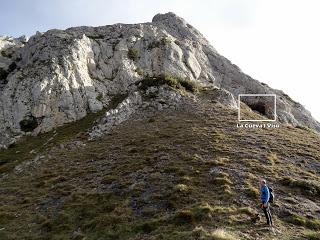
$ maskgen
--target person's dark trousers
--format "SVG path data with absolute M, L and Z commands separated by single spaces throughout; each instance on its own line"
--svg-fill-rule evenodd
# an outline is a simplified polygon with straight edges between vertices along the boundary
M 263 206 L 262 208 L 266 218 L 267 222 L 268 225 L 271 226 L 273 225 L 272 221 L 272 217 L 270 211 L 269 203 L 267 203 L 267 207 L 265 207 Z

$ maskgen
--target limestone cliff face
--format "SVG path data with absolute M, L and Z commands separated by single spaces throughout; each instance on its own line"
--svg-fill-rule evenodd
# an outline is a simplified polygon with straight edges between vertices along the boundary
M 320 131 L 320 124 L 313 119 L 309 112 L 282 92 L 271 88 L 251 78 L 245 74 L 236 66 L 219 54 L 201 34 L 184 20 L 172 13 L 155 15 L 151 23 L 135 24 L 120 24 L 98 27 L 77 27 L 64 30 L 50 30 L 44 33 L 38 33 L 27 40 L 23 38 L 15 39 L 4 37 L 0 38 L 0 142 L 1 148 L 6 146 L 23 134 L 44 132 L 68 122 L 79 120 L 91 112 L 95 112 L 107 107 L 114 95 L 127 93 L 128 97 L 120 107 L 132 114 L 132 108 L 124 107 L 125 101 L 130 102 L 131 98 L 135 104 L 142 104 L 136 84 L 145 75 L 169 74 L 188 78 L 204 86 L 216 86 L 229 93 L 224 95 L 233 94 L 235 98 L 240 93 L 277 93 L 278 120 L 282 122 L 306 126 Z

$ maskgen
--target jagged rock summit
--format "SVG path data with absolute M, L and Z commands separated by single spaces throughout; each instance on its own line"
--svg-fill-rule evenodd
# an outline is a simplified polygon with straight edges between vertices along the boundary
M 44 33 L 38 33 L 28 40 L 24 38 L 15 39 L 7 37 L 0 37 L 0 143 L 1 147 L 6 147 L 24 134 L 35 134 L 48 131 L 58 126 L 81 119 L 91 112 L 96 112 L 107 108 L 116 96 L 123 96 L 117 108 L 107 112 L 98 125 L 91 132 L 90 137 L 102 134 L 115 124 L 119 123 L 127 119 L 140 108 L 152 106 L 159 110 L 165 107 L 174 107 L 183 100 L 182 93 L 173 91 L 170 87 L 162 86 L 151 86 L 147 89 L 141 90 L 141 81 L 147 77 L 163 75 L 175 76 L 180 79 L 188 78 L 192 82 L 205 87 L 214 87 L 219 92 L 218 96 L 220 102 L 231 107 L 237 107 L 234 99 L 239 93 L 272 93 L 277 95 L 277 113 L 279 122 L 305 126 L 320 131 L 320 125 L 302 105 L 293 101 L 281 91 L 275 90 L 243 73 L 240 69 L 218 53 L 200 33 L 183 19 L 173 13 L 157 14 L 150 23 L 136 24 L 119 24 L 96 27 L 76 27 L 63 30 L 52 29 Z M 146 94 L 150 93 L 159 97 L 153 98 L 146 98 Z M 247 105 L 252 106 L 260 103 L 247 101 Z

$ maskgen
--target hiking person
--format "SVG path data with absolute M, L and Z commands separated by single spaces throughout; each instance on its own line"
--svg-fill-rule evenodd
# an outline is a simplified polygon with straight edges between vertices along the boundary
M 261 197 L 260 195 L 261 203 L 261 208 L 262 208 L 266 218 L 267 222 L 267 223 L 271 228 L 272 224 L 272 217 L 270 211 L 270 203 L 269 205 L 270 194 L 269 189 L 266 183 L 266 180 L 262 179 L 260 181 L 260 191 Z

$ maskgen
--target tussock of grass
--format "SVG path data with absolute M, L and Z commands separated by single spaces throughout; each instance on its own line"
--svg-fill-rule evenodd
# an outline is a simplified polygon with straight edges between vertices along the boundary
M 148 48 L 147 46 L 148 50 L 152 50 L 153 48 L 157 48 L 165 46 L 170 44 L 171 42 L 171 40 L 167 37 L 163 37 L 159 40 L 156 40 L 151 42 L 148 46 Z
M 211 180 L 211 184 L 217 189 L 219 189 L 220 194 L 220 198 L 227 198 L 233 195 L 231 187 L 232 186 L 232 182 L 228 173 L 222 172 L 220 172 L 215 174 Z
M 208 165 L 217 166 L 225 166 L 230 160 L 227 158 L 221 157 L 219 158 L 210 160 L 206 162 Z
M 232 181 L 226 177 L 218 177 L 214 178 L 212 182 L 215 184 L 222 186 L 225 185 L 231 185 L 232 183 Z
M 104 177 L 103 178 L 101 181 L 102 184 L 110 184 L 118 179 L 116 176 L 110 175 L 108 175 Z
M 241 213 L 245 214 L 249 216 L 253 216 L 255 213 L 255 212 L 252 208 L 248 207 L 242 207 L 238 209 L 238 212 Z
M 236 240 L 235 236 L 224 229 L 217 229 L 211 232 L 210 232 L 206 230 L 201 226 L 199 226 L 194 229 L 192 234 L 196 239 L 213 240 Z
M 210 219 L 214 211 L 214 210 L 210 205 L 206 204 L 200 204 L 202 205 L 197 205 L 193 207 L 190 209 L 184 209 L 177 212 L 175 214 L 173 218 L 173 222 L 176 224 L 194 223 L 198 221 L 200 221 L 204 219 Z
M 134 230 L 137 232 L 150 233 L 158 228 L 161 224 L 162 223 L 158 220 L 154 220 L 152 221 L 147 221 L 140 224 L 137 224 L 137 226 L 135 226 Z
M 320 231 L 307 231 L 304 233 L 305 237 L 307 237 L 308 240 L 320 240 Z
M 208 221 L 209 223 L 213 219 L 217 219 L 217 215 L 220 222 L 228 223 L 237 218 L 232 216 L 238 216 L 242 214 L 250 217 L 255 214 L 254 210 L 248 207 L 239 207 L 231 206 L 227 207 L 219 205 L 220 206 L 213 206 L 206 202 L 197 204 L 193 205 L 188 208 L 180 210 L 176 212 L 173 218 L 173 222 L 176 224 L 186 224 L 204 222 Z
M 188 79 L 179 79 L 178 81 L 181 86 L 186 90 L 190 92 L 197 92 L 199 87 L 198 85 L 197 87 L 197 84 Z
M 96 98 L 96 100 L 101 101 L 102 101 L 103 97 L 103 94 L 101 93 L 99 93 Z
M 236 240 L 236 238 L 231 234 L 226 231 L 227 230 L 221 229 L 216 229 L 218 230 L 214 230 L 211 234 L 210 232 L 210 238 L 211 236 L 213 240 Z
M 287 219 L 286 217 L 286 221 L 295 225 L 302 226 L 303 226 L 310 229 L 316 230 L 320 230 L 320 221 L 316 219 L 309 219 L 297 214 L 293 213 Z
M 279 162 L 277 155 L 278 154 L 272 153 L 268 155 L 267 160 L 268 158 L 268 163 L 273 166 L 277 163 Z
M 128 58 L 134 61 L 138 59 L 140 55 L 139 52 L 139 50 L 135 48 L 130 48 L 128 51 Z
M 188 224 L 193 223 L 195 219 L 194 220 L 194 215 L 192 211 L 190 210 L 180 210 L 175 214 L 173 218 L 173 222 L 178 225 Z
M 238 240 L 236 232 L 245 232 L 249 239 L 255 239 L 260 228 L 250 222 L 255 215 L 258 179 L 264 174 L 277 180 L 290 173 L 294 176 L 303 175 L 313 180 L 302 180 L 317 185 L 319 179 L 316 173 L 310 173 L 318 163 L 319 149 L 319 137 L 298 129 L 282 127 L 276 130 L 258 129 L 236 129 L 233 124 L 237 113 L 212 104 L 209 99 L 207 105 L 200 101 L 191 104 L 200 104 L 198 109 L 187 105 L 185 109 L 172 111 L 168 115 L 158 113 L 152 117 L 153 121 L 148 117 L 144 119 L 133 118 L 117 127 L 108 135 L 97 141 L 87 141 L 80 136 L 86 146 L 74 149 L 54 147 L 50 153 L 52 158 L 29 171 L 25 171 L 19 174 L 9 174 L 5 181 L 0 181 L 0 197 L 2 205 L 0 211 L 0 225 L 5 229 L 0 232 L 0 239 L 120 239 L 164 239 L 168 240 L 221 239 L 226 238 L 226 234 L 218 234 L 213 230 L 221 228 Z M 295 220 L 300 227 L 292 227 L 274 207 L 275 222 L 281 231 L 277 234 L 276 239 L 287 239 L 287 235 L 299 237 L 306 236 L 304 229 L 314 229 L 310 236 L 315 235 L 317 227 L 316 213 L 300 204 L 299 212 L 308 211 L 308 218 Z M 275 181 L 277 203 L 283 210 L 296 209 L 296 201 L 287 201 L 284 196 L 296 195 L 297 202 L 307 196 L 318 205 L 317 195 L 308 195 L 302 196 L 298 194 L 304 184 L 296 184 L 297 179 L 293 179 L 293 185 L 300 187 L 288 187 L 280 181 Z M 265 159 L 271 150 L 282 161 L 274 164 L 265 164 Z M 61 140 L 78 139 L 77 133 L 83 128 L 76 129 L 76 124 L 71 135 Z M 299 158 L 307 160 L 302 166 L 296 167 L 293 160 Z M 254 190 L 251 197 L 246 192 L 251 186 Z M 263 232 L 260 239 L 268 239 L 269 235 Z M 261 150 L 261 146 L 270 149 L 267 153 Z M 47 147 L 53 146 L 60 141 L 51 140 L 53 144 Z M 12 158 L 19 156 L 12 152 Z M 202 225 L 202 230 L 194 228 Z M 202 98 L 201 92 L 196 96 Z
M 254 199 L 259 199 L 260 193 L 259 189 L 253 186 L 249 180 L 246 180 L 245 183 L 245 189 L 248 196 Z
M 175 186 L 175 190 L 179 192 L 188 192 L 189 189 L 187 185 L 183 184 L 178 184 Z
M 300 125 L 297 125 L 296 128 L 310 132 L 314 132 L 314 130 L 313 130 L 308 127 Z
M 144 73 L 143 69 L 139 68 L 136 68 L 135 71 L 139 76 L 143 76 L 144 74 Z
M 184 90 L 191 92 L 197 92 L 199 87 L 196 83 L 188 79 L 184 79 L 180 77 L 171 75 L 163 74 L 156 76 L 145 76 L 145 77 L 140 83 L 139 88 L 145 90 L 152 86 L 156 86 L 167 85 L 175 89 L 179 89 Z
M 38 218 L 38 222 L 41 231 L 45 231 L 48 236 L 65 237 L 69 236 L 72 231 L 74 224 L 76 224 L 81 227 L 82 232 L 87 236 L 96 237 L 100 237 L 111 234 L 116 234 L 119 236 L 125 236 L 132 231 L 122 224 L 130 219 L 130 215 L 126 208 L 127 208 L 126 203 L 121 200 L 121 198 L 117 197 L 110 193 L 81 193 L 79 194 L 72 194 L 71 196 L 67 197 L 63 206 L 58 215 L 54 215 L 46 217 L 42 216 Z
M 212 218 L 212 213 L 213 215 L 215 210 L 210 204 L 206 203 L 202 203 L 202 204 L 197 205 L 193 208 L 193 212 L 195 216 L 196 219 L 201 219 L 199 220 L 208 219 Z
M 284 177 L 281 179 L 281 183 L 286 186 L 288 186 L 292 188 L 295 188 L 299 190 L 304 194 L 308 196 L 314 197 L 315 196 L 320 196 L 320 186 L 317 182 L 309 180 L 298 179 L 294 179 L 291 177 Z

